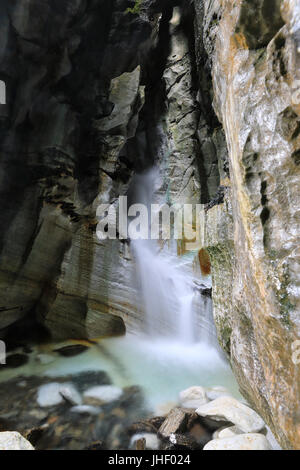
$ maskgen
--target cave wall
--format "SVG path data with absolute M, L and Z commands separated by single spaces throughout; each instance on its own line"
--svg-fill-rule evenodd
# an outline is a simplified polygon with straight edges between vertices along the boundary
M 198 48 L 204 47 L 210 59 L 214 94 L 214 108 L 224 128 L 228 148 L 230 179 L 224 179 L 224 202 L 203 212 L 205 224 L 203 244 L 210 253 L 212 265 L 214 313 L 219 335 L 219 340 L 229 357 L 243 394 L 256 408 L 275 432 L 283 447 L 296 449 L 300 448 L 300 416 L 299 412 L 300 384 L 299 366 L 293 358 L 293 345 L 300 335 L 299 309 L 300 305 L 299 208 L 300 199 L 299 186 L 299 104 L 299 66 L 300 62 L 299 21 L 299 2 L 293 1 L 196 1 L 198 27 L 202 34 L 197 36 Z

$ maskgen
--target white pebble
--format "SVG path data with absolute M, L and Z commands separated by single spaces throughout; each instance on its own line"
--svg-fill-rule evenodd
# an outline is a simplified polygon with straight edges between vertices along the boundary
M 84 397 L 87 398 L 92 398 L 104 403 L 109 403 L 119 399 L 122 395 L 123 393 L 122 389 L 119 388 L 114 386 L 106 385 L 108 386 L 96 386 L 89 389 L 84 392 Z

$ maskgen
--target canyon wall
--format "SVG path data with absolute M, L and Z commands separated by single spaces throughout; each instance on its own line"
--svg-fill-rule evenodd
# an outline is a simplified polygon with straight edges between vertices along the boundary
M 126 11 L 134 2 L 120 1 L 57 1 L 24 0 L 1 2 L 0 78 L 6 82 L 7 104 L 1 107 L 1 211 L 1 242 L 0 280 L 1 298 L 0 326 L 3 330 L 24 317 L 36 318 L 49 329 L 55 337 L 97 337 L 109 334 L 121 334 L 125 332 L 124 319 L 130 326 L 140 321 L 132 301 L 133 296 L 128 246 L 116 240 L 98 241 L 96 234 L 96 210 L 100 203 L 114 203 L 118 196 L 126 193 L 131 176 L 139 165 L 138 156 L 130 155 L 125 148 L 127 142 L 135 136 L 138 123 L 138 114 L 144 103 L 144 88 L 141 83 L 141 62 L 157 41 L 160 11 L 150 11 L 156 2 L 149 0 L 142 16 Z
M 225 193 L 224 203 L 205 212 L 205 232 L 203 243 L 209 252 L 213 268 L 213 288 L 214 314 L 221 344 L 227 352 L 244 396 L 255 406 L 275 432 L 283 447 L 300 449 L 300 376 L 294 349 L 300 336 L 300 283 L 299 220 L 300 194 L 299 189 L 300 115 L 299 82 L 300 76 L 300 32 L 299 1 L 219 1 L 196 2 L 199 44 L 204 47 L 210 59 L 214 93 L 214 108 L 224 128 L 228 147 L 230 179 L 224 181 Z
M 293 344 L 300 337 L 299 308 L 299 202 L 300 102 L 299 83 L 299 7 L 296 0 L 193 0 L 114 0 L 2 0 L 0 7 L 0 79 L 6 83 L 7 105 L 0 105 L 0 219 L 1 223 L 0 242 L 0 328 L 2 337 L 20 321 L 31 319 L 47 327 L 55 338 L 92 338 L 122 333 L 142 327 L 143 319 L 133 280 L 135 271 L 129 245 L 120 239 L 100 241 L 96 234 L 98 205 L 110 203 L 118 210 L 118 196 L 130 194 L 130 184 L 134 174 L 156 164 L 160 171 L 156 199 L 170 203 L 194 202 L 202 204 L 201 253 L 194 253 L 196 265 L 209 253 L 212 270 L 214 314 L 220 343 L 230 359 L 243 394 L 261 414 L 285 448 L 300 448 L 299 367 L 293 361 Z M 177 250 L 184 253 L 184 243 Z

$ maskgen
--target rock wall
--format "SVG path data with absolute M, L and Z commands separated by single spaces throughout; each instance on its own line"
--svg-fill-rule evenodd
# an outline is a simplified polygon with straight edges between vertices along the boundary
M 59 1 L 24 0 L 12 1 L 1 1 L 1 24 L 0 77 L 6 84 L 7 104 L 0 107 L 1 158 L 0 169 L 0 215 L 1 221 L 0 256 L 0 328 L 2 336 L 8 328 L 24 318 L 33 318 L 47 327 L 55 338 L 76 337 L 93 338 L 110 334 L 123 334 L 126 326 L 129 331 L 139 328 L 143 321 L 139 300 L 132 281 L 135 271 L 128 245 L 117 240 L 99 240 L 96 235 L 98 204 L 112 203 L 118 208 L 118 196 L 127 194 L 133 174 L 156 163 L 160 169 L 159 200 L 173 202 L 208 200 L 218 185 L 217 155 L 215 151 L 205 169 L 197 135 L 199 115 L 194 53 L 190 46 L 194 41 L 190 7 L 183 15 L 172 7 L 182 2 L 144 0 L 140 5 L 132 0 L 101 1 L 95 0 Z M 201 165 L 210 177 L 210 184 L 199 183 L 199 169 Z
M 293 343 L 300 338 L 299 310 L 300 306 L 299 207 L 300 200 L 299 185 L 300 111 L 299 88 L 300 40 L 299 3 L 295 1 L 215 1 L 194 2 L 198 11 L 197 20 L 202 36 L 198 35 L 199 47 L 204 47 L 210 58 L 214 93 L 214 108 L 224 128 L 229 154 L 230 180 L 224 181 L 225 193 L 224 203 L 205 211 L 205 233 L 203 242 L 211 256 L 214 282 L 213 294 L 215 318 L 221 344 L 228 353 L 243 394 L 258 410 L 272 428 L 285 448 L 300 449 L 300 416 L 299 412 L 300 384 L 299 366 L 293 358 Z
M 128 305 L 131 293 L 128 287 L 127 248 L 116 240 L 101 244 L 96 237 L 96 209 L 99 202 L 112 202 L 125 191 L 134 168 L 138 163 L 118 154 L 126 142 L 135 134 L 138 113 L 143 103 L 140 62 L 157 40 L 160 11 L 155 9 L 155 1 L 146 1 L 141 14 L 133 14 L 126 10 L 135 2 L 118 0 L 114 2 L 87 0 L 63 1 L 22 0 L 1 2 L 0 78 L 6 82 L 7 104 L 1 106 L 1 149 L 0 182 L 1 200 L 0 281 L 1 297 L 0 328 L 5 328 L 27 315 L 36 316 L 57 336 L 92 337 L 104 334 L 124 332 L 124 323 L 116 313 L 124 317 L 134 311 Z M 104 321 L 94 321 L 96 311 Z

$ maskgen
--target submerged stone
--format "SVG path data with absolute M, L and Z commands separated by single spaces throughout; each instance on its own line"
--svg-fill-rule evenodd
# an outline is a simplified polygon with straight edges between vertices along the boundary
M 78 344 L 76 345 L 71 345 L 65 346 L 61 348 L 55 349 L 54 352 L 56 352 L 60 354 L 61 356 L 66 357 L 73 357 L 83 353 L 84 352 L 89 349 L 88 346 L 80 345 L 82 344 Z
M 206 395 L 206 392 L 204 388 L 200 386 L 193 386 L 179 393 L 180 402 L 183 408 L 190 408 L 195 409 L 208 402 L 209 401 Z
M 80 405 L 76 406 L 73 406 L 70 411 L 76 413 L 81 414 L 85 414 L 96 415 L 100 414 L 101 410 L 101 408 L 99 407 L 88 405 Z
M 229 427 L 223 427 L 216 431 L 213 435 L 213 439 L 222 439 L 236 436 L 237 435 L 243 434 L 243 430 L 242 432 L 237 426 L 233 426 Z
M 61 387 L 59 392 L 65 401 L 73 406 L 78 406 L 82 404 L 82 398 L 78 391 L 77 391 L 73 385 L 67 384 L 68 385 L 64 385 Z
M 99 386 L 93 387 L 89 389 L 84 392 L 84 398 L 86 402 L 90 400 L 90 399 L 96 402 L 98 401 L 100 404 L 105 403 L 109 403 L 119 399 L 122 395 L 123 394 L 123 390 L 117 387 L 109 385 L 105 385 L 103 386 Z
M 82 400 L 80 395 L 76 389 L 72 384 L 68 383 L 62 383 L 55 382 L 43 385 L 38 389 L 37 401 L 40 407 L 48 407 L 57 405 L 63 402 L 64 400 L 68 402 L 73 405 L 80 405 Z

